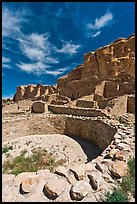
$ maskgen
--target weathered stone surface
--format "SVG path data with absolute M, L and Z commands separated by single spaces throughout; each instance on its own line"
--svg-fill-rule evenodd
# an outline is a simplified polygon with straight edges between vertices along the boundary
M 114 136 L 114 139 L 121 139 L 121 134 L 120 136 L 117 132 Z
M 13 180 L 14 182 L 15 175 L 11 174 L 2 174 L 2 184 L 9 184 L 7 185 L 12 186 L 13 184 Z
M 19 174 L 14 178 L 14 186 L 19 187 L 23 180 L 23 179 L 30 178 L 35 178 L 36 177 L 36 173 L 34 172 L 23 172 Z
M 80 107 L 89 108 L 95 108 L 95 101 L 84 100 L 82 99 L 78 99 L 76 105 L 76 106 Z
M 97 202 L 97 201 L 93 193 L 94 192 L 89 192 L 88 195 L 83 198 L 80 202 Z
M 92 162 L 91 164 L 90 162 L 83 165 L 83 166 L 85 170 L 85 174 L 87 174 L 94 170 L 95 170 L 95 166 L 96 164 Z
M 115 127 L 111 126 L 110 125 L 110 124 L 103 121 L 104 120 L 97 119 L 97 120 L 90 118 L 91 119 L 82 120 L 78 118 L 68 118 L 66 122 L 66 126 L 65 131 L 67 135 L 76 135 L 80 137 L 88 140 L 94 143 L 103 150 L 104 149 L 109 145 L 112 140 L 114 135 L 116 132 L 116 131 Z
M 58 202 L 73 202 L 71 199 L 70 195 L 70 191 L 71 185 L 69 185 L 66 187 L 65 188 L 61 194 L 62 195 L 60 195 L 53 201 Z
M 88 173 L 88 177 L 90 180 L 90 185 L 91 185 L 93 190 L 98 190 L 100 185 L 101 185 L 101 182 L 102 176 L 100 171 L 95 171 L 91 172 L 89 175 Z
M 36 193 L 32 193 L 26 196 L 24 200 L 24 202 L 50 202 L 50 201 L 42 192 L 38 192 Z
M 2 186 L 2 202 L 15 202 L 16 198 L 19 193 L 19 189 L 13 186 L 11 186 L 5 185 L 7 186 Z
M 108 172 L 103 172 L 102 176 L 107 183 L 114 183 L 114 181 Z
M 36 113 L 41 113 L 48 112 L 48 107 L 46 103 L 41 101 L 38 101 L 33 103 L 31 108 L 31 112 Z
M 114 144 L 116 145 L 120 143 L 121 141 L 121 139 L 115 139 Z
M 57 173 L 57 174 L 62 176 L 67 177 L 68 173 L 68 171 L 64 166 L 60 166 L 55 169 L 55 173 Z
M 77 201 L 81 200 L 90 192 L 91 188 L 90 184 L 83 180 L 79 180 L 81 181 L 78 181 L 72 186 L 70 191 L 71 197 L 73 200 L 77 200 Z
M 57 88 L 54 86 L 49 86 L 38 84 L 36 85 L 32 84 L 28 84 L 30 85 L 19 86 L 17 87 L 16 94 L 14 96 L 14 101 L 17 102 L 21 100 L 28 99 L 37 100 L 39 98 L 40 100 L 42 96 L 47 96 L 49 94 L 57 93 Z
M 39 176 L 35 175 L 37 176 L 33 178 L 27 178 L 23 179 L 22 183 L 21 184 L 21 190 L 26 193 L 29 193 L 35 184 L 38 182 Z
M 74 174 L 70 169 L 68 172 L 67 179 L 70 184 L 73 184 L 77 182 L 77 180 Z
M 83 166 L 77 166 L 79 165 L 71 167 L 71 169 L 70 169 L 74 174 L 77 180 L 81 180 L 84 179 L 85 175 L 85 170 Z
M 118 149 L 111 149 L 109 153 L 109 155 L 112 159 L 118 150 L 119 151 Z
M 122 151 L 119 150 L 119 152 L 118 150 L 114 156 L 116 159 L 120 160 L 124 160 L 125 156 L 124 158 L 124 151 L 120 150 Z
M 58 87 L 61 94 L 71 97 L 72 99 L 76 99 L 80 97 L 85 95 L 89 95 L 95 92 L 96 86 L 104 80 L 109 81 L 108 86 L 106 92 L 104 87 L 100 85 L 99 89 L 104 91 L 96 91 L 98 96 L 118 96 L 125 93 L 133 93 L 134 88 L 134 84 L 131 80 L 125 84 L 121 84 L 121 82 L 116 80 L 118 75 L 125 72 L 123 79 L 128 80 L 124 77 L 128 76 L 135 77 L 135 35 L 131 38 L 127 38 L 129 39 L 122 38 L 117 41 L 117 40 L 112 43 L 108 45 L 98 49 L 94 52 L 90 52 L 84 55 L 84 64 L 80 67 L 75 69 L 67 75 L 62 77 L 58 79 Z M 109 79 L 117 77 L 115 81 Z M 87 81 L 93 81 L 92 85 Z M 77 76 L 73 75 L 74 72 L 76 72 Z M 117 78 L 119 80 L 121 76 Z
M 115 161 L 109 168 L 110 172 L 117 178 L 120 178 L 124 176 L 127 168 L 127 166 L 126 162 L 122 161 Z
M 120 96 L 113 99 L 108 102 L 107 107 L 111 107 L 109 111 L 110 114 L 113 115 L 119 116 L 126 113 L 127 111 L 127 95 L 122 95 L 124 96 Z
M 105 167 L 105 165 L 101 163 L 97 162 L 96 163 L 96 167 L 95 165 L 96 169 L 97 169 L 101 172 L 103 173 L 105 169 L 104 165 Z
M 126 150 L 130 150 L 130 149 L 129 145 L 126 144 L 122 142 L 118 144 L 117 143 L 117 148 L 121 150 L 123 149 Z
M 59 180 L 59 178 L 55 176 L 54 178 L 48 180 L 44 187 L 44 194 L 49 198 L 54 200 L 55 199 L 60 195 L 68 184 L 69 183 L 65 180 L 60 178 Z

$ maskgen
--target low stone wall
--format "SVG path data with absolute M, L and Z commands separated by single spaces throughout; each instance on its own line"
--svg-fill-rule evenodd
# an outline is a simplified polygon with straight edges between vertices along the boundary
M 73 107 L 72 109 L 72 107 L 57 105 L 50 105 L 49 104 L 48 109 L 54 113 L 59 114 L 67 114 L 79 116 L 94 117 L 100 116 L 104 117 L 108 117 L 109 119 L 109 115 L 108 115 L 103 112 L 102 111 L 102 110 L 97 109 L 85 108 Z
M 70 117 L 72 118 L 67 118 L 66 122 L 65 133 L 66 135 L 73 136 L 78 136 L 87 140 L 95 144 L 103 150 L 111 143 L 116 132 L 116 129 L 103 121 L 99 119 L 87 118 L 82 118 Z
M 78 99 L 76 105 L 79 107 L 90 108 L 94 108 L 95 106 L 95 101 L 91 101 L 87 100 Z
M 108 123 L 97 117 L 93 118 L 84 117 L 74 116 L 69 116 L 65 115 L 61 116 L 58 115 L 54 116 L 49 116 L 48 121 L 50 122 L 50 126 L 48 134 L 50 133 L 63 134 L 70 136 L 78 136 L 91 142 L 95 144 L 100 148 L 103 150 L 110 144 L 113 139 L 114 134 L 115 136 L 116 130 L 116 129 Z M 47 133 L 47 131 L 45 131 L 44 131 L 43 127 L 39 128 L 40 133 L 43 128 L 42 134 L 45 132 Z M 37 124 L 33 124 L 33 127 L 36 127 L 36 125 L 41 126 Z M 44 117 L 42 122 L 44 123 Z M 35 133 L 33 130 L 33 134 Z

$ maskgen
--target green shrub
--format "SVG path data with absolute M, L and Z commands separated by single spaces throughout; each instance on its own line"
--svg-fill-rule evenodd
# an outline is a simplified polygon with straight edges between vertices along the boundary
M 13 147 L 11 146 L 7 146 L 7 145 L 3 147 L 2 150 L 2 154 L 5 153 L 9 152 L 8 151 L 13 149 Z
M 118 189 L 114 189 L 112 193 L 109 193 L 109 191 L 106 195 L 106 198 L 102 201 L 105 202 L 127 202 L 128 200 L 128 198 L 126 194 L 124 194 L 120 188 L 116 188 Z
M 123 191 L 128 193 L 129 191 L 134 197 L 135 191 L 135 160 L 134 158 L 130 158 L 128 162 L 128 169 L 127 173 L 122 179 L 122 183 L 120 185 Z
M 130 158 L 128 161 L 128 167 L 127 174 L 122 178 L 122 182 L 121 183 L 117 183 L 117 187 L 114 189 L 112 193 L 108 192 L 105 196 L 106 197 L 102 200 L 101 198 L 101 202 L 128 202 L 128 197 L 129 193 L 132 194 L 133 197 L 135 197 L 135 158 Z
M 135 177 L 135 158 L 130 158 L 128 162 L 128 164 L 129 174 L 133 177 Z
M 22 172 L 35 172 L 42 169 L 48 169 L 52 171 L 54 170 L 54 168 L 65 163 L 65 160 L 62 160 L 56 161 L 54 155 L 51 153 L 47 153 L 46 150 L 39 150 L 33 149 L 32 151 L 32 155 L 28 156 L 26 156 L 27 151 L 25 150 L 22 151 L 20 156 L 18 156 L 12 160 L 11 159 L 7 159 L 4 163 L 3 168 L 3 172 L 5 173 L 9 173 L 17 175 L 18 174 Z

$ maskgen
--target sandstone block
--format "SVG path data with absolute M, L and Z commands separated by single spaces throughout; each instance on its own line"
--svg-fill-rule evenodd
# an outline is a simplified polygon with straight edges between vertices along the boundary
M 14 186 L 19 187 L 23 180 L 27 178 L 32 178 L 36 177 L 36 172 L 23 172 L 19 174 L 14 178 Z
M 84 168 L 83 166 L 73 166 L 73 168 L 72 166 L 70 170 L 74 173 L 74 174 L 77 180 L 81 180 L 85 177 L 85 173 Z
M 55 169 L 55 173 L 57 173 L 57 174 L 62 176 L 67 177 L 68 173 L 67 169 L 65 167 L 61 166 L 60 166 Z
M 83 180 L 79 180 L 81 181 L 78 181 L 72 186 L 70 191 L 71 197 L 74 201 L 75 200 L 80 201 L 81 200 L 90 192 L 91 188 L 90 184 Z
M 22 183 L 21 184 L 21 188 L 22 192 L 27 193 L 29 193 L 34 186 L 38 181 L 39 177 L 37 174 L 36 177 L 32 178 L 27 178 L 23 179 Z
M 122 161 L 115 161 L 109 168 L 110 171 L 113 175 L 114 176 L 117 178 L 120 178 L 124 176 L 127 168 L 127 166 L 126 162 Z
M 122 151 L 119 150 L 119 152 L 118 150 L 114 156 L 116 159 L 120 160 L 124 160 L 125 156 L 124 158 L 124 151 L 120 150 Z
M 69 183 L 65 180 L 57 178 L 59 177 L 54 177 L 53 179 L 49 179 L 45 185 L 44 188 L 44 194 L 49 198 L 54 200 L 55 199 L 61 194 L 68 184 Z

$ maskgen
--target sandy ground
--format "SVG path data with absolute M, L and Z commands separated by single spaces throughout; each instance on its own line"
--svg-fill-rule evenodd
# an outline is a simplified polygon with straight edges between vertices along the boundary
M 23 150 L 27 150 L 27 154 L 30 155 L 32 149 L 44 149 L 54 154 L 57 159 L 57 160 L 64 159 L 66 160 L 65 166 L 72 166 L 72 165 L 85 163 L 89 160 L 97 155 L 97 150 L 93 144 L 90 144 L 86 141 L 82 140 L 79 138 L 77 138 L 77 142 L 75 138 L 71 138 L 65 135 L 55 134 L 49 134 L 47 135 L 34 135 L 15 139 L 3 143 L 3 146 L 12 146 L 14 150 L 10 150 L 7 152 L 11 155 L 9 156 L 15 157 L 19 155 Z M 3 155 L 3 163 L 6 158 L 6 155 Z M 99 154 L 99 149 L 98 152 Z

